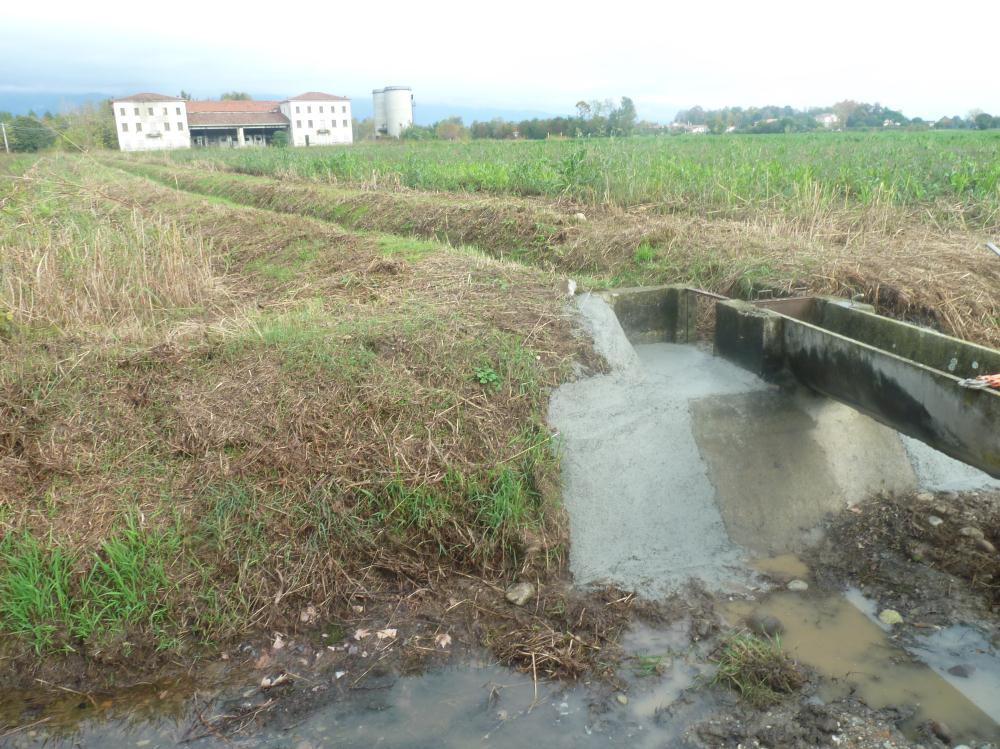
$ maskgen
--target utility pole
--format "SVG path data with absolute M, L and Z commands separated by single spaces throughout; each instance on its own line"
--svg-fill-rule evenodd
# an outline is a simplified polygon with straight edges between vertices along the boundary
M 5 150 L 9 155 L 10 151 L 6 132 L 5 123 L 0 123 L 0 131 L 2 131 Z

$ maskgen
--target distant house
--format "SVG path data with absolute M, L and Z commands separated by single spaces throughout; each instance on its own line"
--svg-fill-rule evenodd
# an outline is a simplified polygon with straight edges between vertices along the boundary
M 830 112 L 819 114 L 815 117 L 818 124 L 825 128 L 833 128 L 838 126 L 840 121 L 837 114 Z
M 705 134 L 709 133 L 709 127 L 706 125 L 692 125 L 688 128 L 688 132 L 694 134 Z
M 353 142 L 351 105 L 349 98 L 318 92 L 309 92 L 281 101 L 226 100 L 218 101 L 193 101 L 152 93 L 142 93 L 114 100 L 113 107 L 120 149 L 124 151 L 160 150 L 195 147 L 243 147 L 268 145 L 280 131 L 286 133 L 288 141 L 293 146 L 328 145 Z
M 900 123 L 896 121 L 889 119 L 885 119 L 883 122 L 883 128 L 895 127 L 899 127 Z

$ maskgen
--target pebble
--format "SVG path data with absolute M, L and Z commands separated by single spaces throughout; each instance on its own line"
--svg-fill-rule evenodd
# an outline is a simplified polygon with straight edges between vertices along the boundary
M 943 519 L 935 515 L 929 515 L 927 518 L 928 523 L 933 527 L 936 527 L 940 525 L 944 522 Z
M 929 727 L 935 736 L 945 743 L 950 744 L 952 739 L 952 733 L 947 724 L 937 721 L 931 721 Z
M 773 616 L 756 612 L 746 619 L 748 628 L 753 632 L 759 635 L 770 637 L 780 634 L 784 631 L 784 627 L 780 620 Z
M 616 695 L 616 699 L 620 705 L 628 705 L 628 698 L 624 693 L 619 693 Z
M 978 528 L 971 526 L 967 526 L 962 528 L 958 531 L 959 535 L 977 540 L 985 539 L 983 531 Z
M 884 609 L 878 616 L 879 619 L 884 625 L 891 626 L 903 623 L 903 618 L 898 611 L 891 609 Z
M 800 579 L 793 579 L 786 586 L 789 591 L 798 592 L 802 592 L 808 590 L 809 586 L 807 582 Z
M 586 222 L 587 218 L 585 214 L 581 212 L 579 212 L 574 214 L 574 219 L 579 222 Z
M 522 606 L 529 602 L 535 596 L 536 590 L 534 584 L 527 582 L 512 584 L 506 589 L 505 596 L 506 600 L 511 603 L 518 606 Z
M 930 502 L 934 500 L 934 495 L 928 492 L 921 492 L 916 495 L 916 500 L 923 502 Z
M 975 667 L 970 664 L 958 664 L 948 669 L 948 673 L 961 678 L 969 678 L 975 671 Z
M 994 544 L 984 538 L 976 540 L 976 546 L 981 550 L 991 554 L 997 552 Z

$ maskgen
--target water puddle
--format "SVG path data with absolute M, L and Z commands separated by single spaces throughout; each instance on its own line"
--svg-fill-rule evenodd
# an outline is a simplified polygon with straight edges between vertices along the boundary
M 623 677 L 628 686 L 626 692 L 609 692 L 606 687 L 584 684 L 568 687 L 544 682 L 486 663 L 468 663 L 415 676 L 380 675 L 352 691 L 334 680 L 322 698 L 306 706 L 284 705 L 230 740 L 233 745 L 258 748 L 348 746 L 411 747 L 523 746 L 572 747 L 624 746 L 641 747 L 684 746 L 683 734 L 690 726 L 708 717 L 717 700 L 708 692 L 689 691 L 709 670 L 703 655 L 690 647 L 687 620 L 662 630 L 639 626 L 626 636 L 625 646 L 632 655 L 625 663 Z M 221 740 L 207 729 L 214 719 L 248 699 L 261 697 L 251 686 L 194 695 L 180 684 L 146 686 L 102 699 L 67 693 L 65 699 L 48 700 L 46 709 L 33 712 L 23 696 L 7 695 L 1 712 L 6 722 L 15 711 L 24 729 L 0 742 L 13 747 L 138 747 L 215 746 Z
M 779 642 L 795 659 L 819 673 L 824 679 L 818 695 L 826 702 L 853 695 L 874 709 L 901 708 L 914 713 L 900 728 L 911 733 L 928 720 L 946 724 L 962 741 L 988 740 L 1000 737 L 1000 662 L 994 649 L 979 632 L 967 627 L 954 627 L 921 637 L 912 655 L 891 639 L 891 630 L 878 622 L 875 605 L 854 589 L 841 596 L 811 593 L 776 592 L 757 602 L 735 601 L 725 606 L 726 617 L 736 625 L 752 614 L 774 617 L 784 626 Z M 805 577 L 805 567 L 794 557 L 787 556 L 755 563 L 756 568 L 780 578 Z M 946 672 L 957 665 L 965 666 L 964 677 Z

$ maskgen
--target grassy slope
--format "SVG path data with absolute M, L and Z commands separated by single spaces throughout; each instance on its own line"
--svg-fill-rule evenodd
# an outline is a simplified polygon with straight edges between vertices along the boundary
M 350 597 L 436 586 L 454 570 L 501 581 L 520 571 L 543 576 L 560 568 L 564 539 L 559 507 L 548 490 L 555 464 L 540 417 L 546 389 L 567 376 L 569 360 L 587 360 L 588 348 L 572 336 L 555 280 L 541 273 L 430 242 L 348 232 L 332 224 L 201 199 L 65 157 L 42 160 L 33 181 L 5 188 L 0 223 L 0 308 L 13 312 L 13 325 L 0 340 L 0 628 L 12 635 L 7 654 L 75 652 L 100 661 L 146 658 L 152 648 L 177 655 L 255 628 L 296 628 L 300 611 L 313 604 L 325 616 L 343 612 Z
M 168 159 L 199 164 L 221 164 L 244 173 L 354 184 L 382 190 L 400 185 L 417 189 L 567 197 L 594 205 L 655 206 L 656 210 L 705 212 L 739 218 L 779 215 L 809 220 L 846 207 L 855 212 L 883 212 L 888 208 L 933 208 L 938 221 L 956 219 L 969 226 L 996 227 L 1000 218 L 1000 132 L 931 132 L 820 133 L 795 135 L 655 138 L 444 143 L 356 144 L 350 148 L 300 149 L 193 150 L 172 152 Z
M 911 216 L 869 213 L 864 221 L 850 211 L 846 216 L 829 215 L 817 225 L 772 218 L 743 220 L 591 208 L 584 223 L 573 218 L 578 208 L 528 199 L 403 191 L 372 191 L 308 182 L 119 160 L 112 162 L 167 185 L 249 205 L 340 222 L 359 229 L 387 232 L 406 237 L 442 238 L 456 244 L 472 244 L 498 257 L 516 259 L 583 278 L 592 286 L 619 286 L 684 282 L 740 298 L 766 294 L 826 293 L 847 296 L 860 294 L 884 313 L 918 321 L 977 342 L 1000 346 L 1000 263 L 980 246 L 983 237 L 922 223 Z

